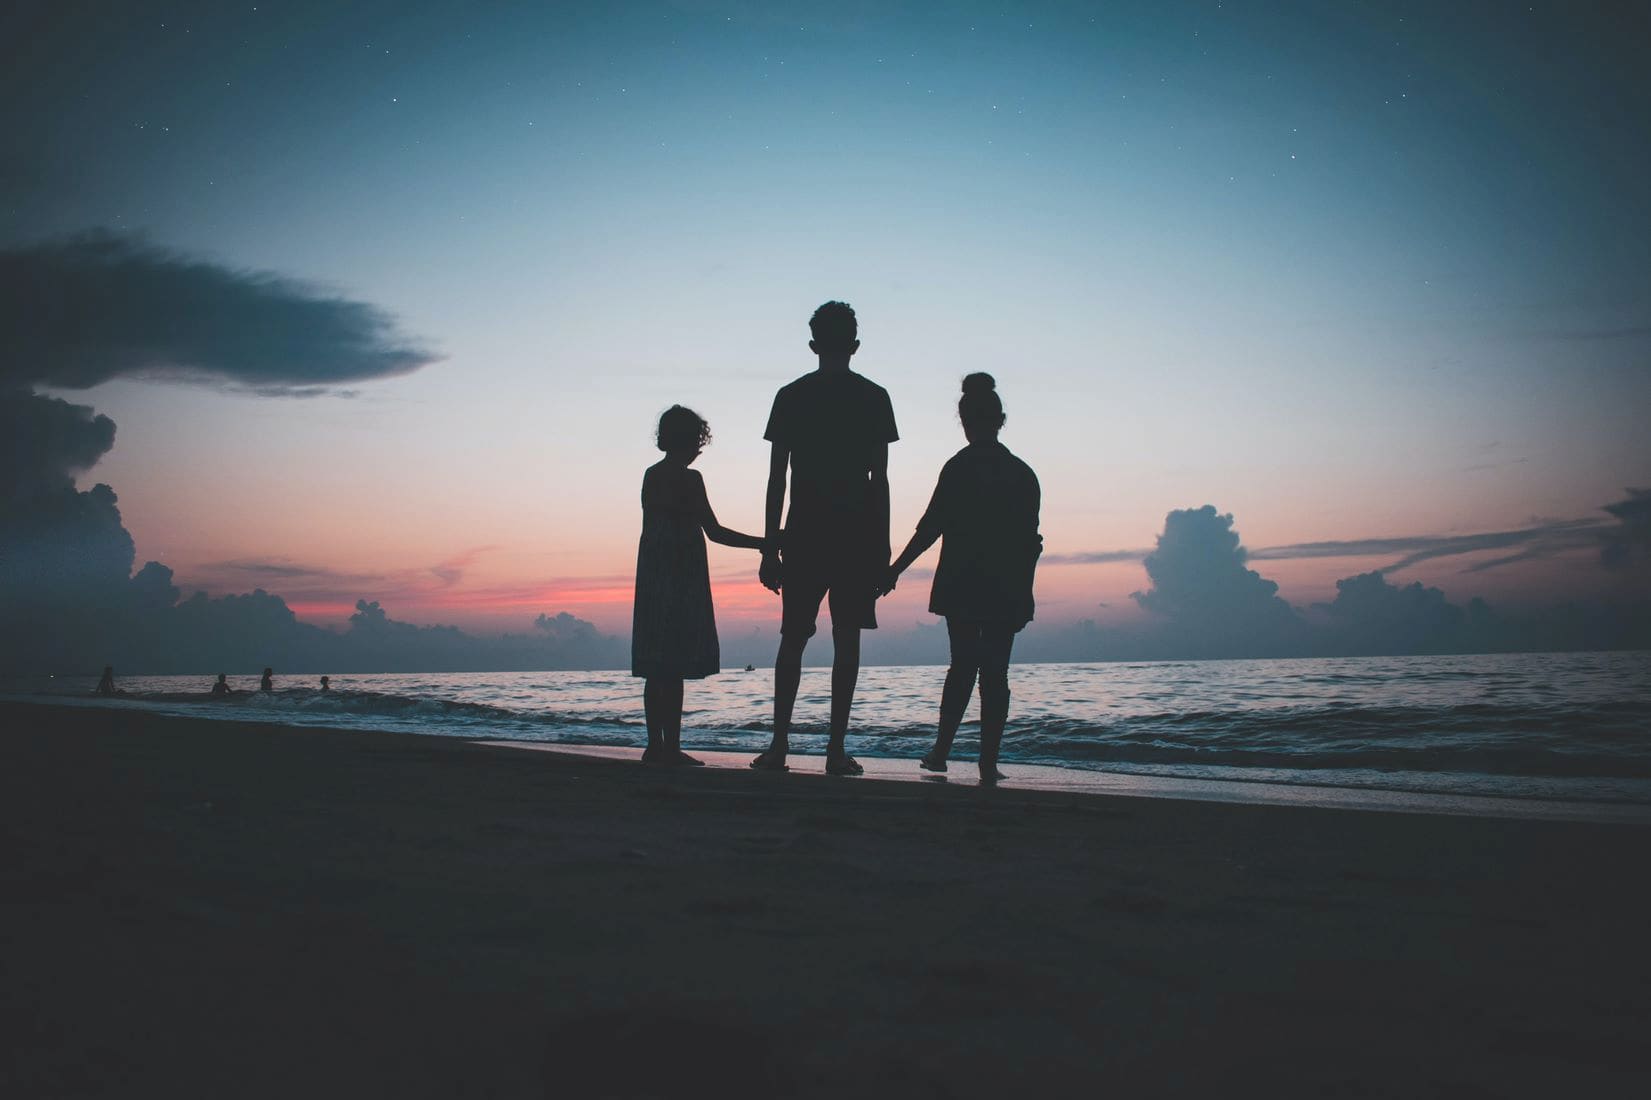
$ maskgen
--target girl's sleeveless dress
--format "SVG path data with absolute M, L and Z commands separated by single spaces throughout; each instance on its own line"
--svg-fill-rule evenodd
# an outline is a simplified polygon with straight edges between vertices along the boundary
M 653 498 L 652 477 L 643 484 L 643 526 L 638 552 L 632 635 L 632 676 L 695 680 L 720 672 L 720 653 L 710 586 L 705 541 L 696 513 L 681 507 L 668 507 Z M 687 471 L 697 480 L 697 471 Z

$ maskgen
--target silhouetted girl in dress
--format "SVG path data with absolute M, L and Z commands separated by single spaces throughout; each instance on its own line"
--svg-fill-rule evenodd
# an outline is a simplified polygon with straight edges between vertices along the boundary
M 964 378 L 958 412 L 969 444 L 945 463 L 930 503 L 907 547 L 890 567 L 883 589 L 891 592 L 899 575 L 938 539 L 943 542 L 931 592 L 929 612 L 946 617 L 952 657 L 943 688 L 936 744 L 920 763 L 926 770 L 942 772 L 978 674 L 981 702 L 980 776 L 988 784 L 1003 778 L 996 764 L 1010 699 L 1007 672 L 1014 636 L 1034 617 L 1032 578 L 1043 545 L 1039 529 L 1040 488 L 1034 472 L 997 440 L 1006 418 L 991 375 L 977 372 Z
M 646 763 L 697 765 L 701 763 L 680 750 L 684 680 L 702 678 L 720 672 L 720 657 L 709 578 L 705 538 L 724 545 L 761 550 L 764 540 L 720 526 L 710 506 L 701 475 L 689 468 L 711 437 L 707 423 L 690 409 L 675 405 L 660 417 L 655 441 L 665 457 L 646 471 L 642 487 L 643 527 L 639 545 L 632 636 L 632 675 L 645 678 L 644 698 L 648 743 L 642 759 Z

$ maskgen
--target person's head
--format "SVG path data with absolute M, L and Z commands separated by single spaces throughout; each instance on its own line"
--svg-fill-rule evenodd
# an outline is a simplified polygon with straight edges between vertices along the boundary
M 217 678 L 218 682 L 222 683 L 226 681 L 226 674 L 222 673 L 218 673 Z
M 1007 419 L 992 376 L 984 372 L 977 372 L 964 377 L 962 384 L 962 393 L 958 405 L 958 414 L 970 443 L 993 439 Z
M 102 675 L 105 677 L 112 677 L 112 666 L 105 666 Z
M 684 458 L 689 461 L 699 454 L 710 440 L 711 434 L 708 423 L 692 410 L 680 405 L 674 405 L 661 414 L 656 431 L 656 446 L 668 455 Z
M 272 668 L 266 667 L 263 671 L 263 676 L 268 677 L 272 676 Z
M 811 318 L 809 324 L 812 336 L 809 346 L 822 360 L 845 362 L 858 350 L 857 319 L 853 308 L 845 302 L 829 301 L 819 306 Z

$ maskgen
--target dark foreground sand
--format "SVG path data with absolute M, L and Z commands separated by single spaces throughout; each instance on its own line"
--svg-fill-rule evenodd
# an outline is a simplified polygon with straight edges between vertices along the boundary
M 419 737 L 168 719 L 122 711 L 0 705 L 0 1096 L 1019 1096 L 1023 1095 L 1630 1096 L 1651 1087 L 1650 829 L 1040 794 L 751 773 L 674 773 Z

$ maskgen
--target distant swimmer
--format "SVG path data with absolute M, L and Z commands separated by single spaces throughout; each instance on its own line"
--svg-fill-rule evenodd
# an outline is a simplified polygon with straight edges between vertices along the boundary
M 267 667 L 263 671 L 259 690 L 262 692 L 272 692 L 273 688 L 272 669 Z
M 227 683 L 226 674 L 220 673 L 210 692 L 211 696 L 227 696 L 233 693 Z
M 320 679 L 320 686 L 319 690 L 322 692 L 326 692 L 330 691 L 330 677 L 324 674 Z
M 94 693 L 101 696 L 113 696 L 120 693 L 116 687 L 114 681 L 112 666 L 105 666 Z

